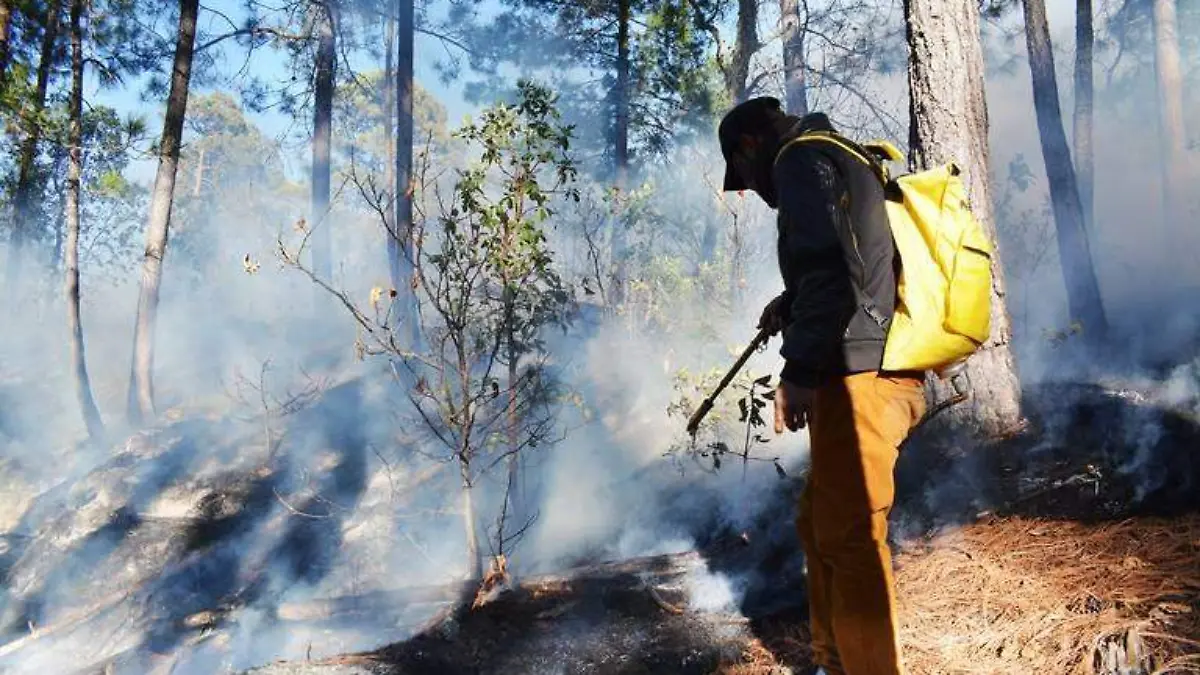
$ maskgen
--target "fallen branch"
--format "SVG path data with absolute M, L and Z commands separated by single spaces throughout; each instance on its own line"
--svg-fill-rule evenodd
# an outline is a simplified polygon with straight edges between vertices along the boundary
M 437 605 L 455 602 L 460 599 L 465 588 L 471 588 L 471 584 L 449 584 L 444 585 L 380 591 L 364 594 L 281 604 L 276 611 L 276 617 L 286 621 L 323 621 L 342 615 L 357 613 L 375 613 L 409 609 L 415 605 Z
M 663 599 L 656 588 L 651 585 L 647 585 L 646 589 L 651 597 L 661 608 L 670 613 L 676 615 L 680 615 L 684 614 L 684 609 L 670 603 Z

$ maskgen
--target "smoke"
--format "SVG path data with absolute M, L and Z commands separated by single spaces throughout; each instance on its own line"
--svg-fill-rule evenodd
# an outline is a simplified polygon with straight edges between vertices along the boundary
M 136 299 L 137 242 L 128 244 L 116 259 L 128 278 L 116 285 L 94 283 L 102 270 L 84 269 L 84 325 L 92 383 L 112 438 L 86 444 L 66 362 L 65 312 L 50 271 L 34 272 L 9 294 L 21 301 L 0 337 L 0 461 L 4 631 L 8 640 L 38 637 L 0 660 L 15 672 L 58 672 L 111 659 L 122 672 L 145 672 L 156 659 L 179 658 L 175 672 L 198 673 L 369 649 L 407 637 L 441 605 L 386 600 L 388 592 L 448 583 L 466 567 L 454 474 L 424 457 L 433 446 L 379 360 L 353 361 L 354 329 L 343 309 L 328 298 L 316 303 L 310 282 L 276 263 L 276 237 L 296 241 L 295 222 L 309 211 L 303 192 L 292 187 L 258 200 L 222 192 L 201 227 L 181 218 L 178 241 L 169 246 L 156 340 L 156 388 L 163 420 L 137 435 L 122 427 Z M 713 137 L 676 151 L 677 161 L 652 175 L 651 211 L 632 224 L 631 241 L 649 286 L 624 315 L 607 316 L 590 307 L 570 331 L 545 336 L 556 373 L 578 398 L 559 408 L 562 441 L 530 454 L 526 468 L 540 519 L 511 557 L 521 576 L 584 562 L 721 547 L 744 534 L 749 544 L 684 579 L 693 610 L 738 611 L 800 592 L 790 581 L 801 563 L 792 531 L 794 494 L 807 458 L 806 434 L 766 435 L 746 464 L 728 454 L 717 471 L 710 458 L 690 455 L 683 419 L 666 413 L 678 396 L 675 373 L 723 370 L 752 335 L 759 310 L 781 288 L 774 262 L 772 216 L 753 195 L 712 196 L 722 168 Z M 1042 333 L 1067 327 L 1045 185 L 1027 71 L 989 75 L 992 162 L 998 196 L 1011 161 L 1021 154 L 1034 176 L 1000 221 L 1002 252 L 1048 250 L 1040 265 L 1010 261 L 1009 290 L 1020 368 L 1027 384 L 1087 377 L 1106 388 L 1137 391 L 1153 405 L 1126 407 L 1111 420 L 1114 475 L 1128 480 L 1139 503 L 1183 481 L 1163 460 L 1179 425 L 1198 414 L 1197 315 L 1187 293 L 1199 283 L 1196 268 L 1182 259 L 1194 230 L 1187 215 L 1163 216 L 1158 195 L 1160 151 L 1152 96 L 1140 96 L 1118 108 L 1098 103 L 1096 211 L 1093 251 L 1108 313 L 1122 338 L 1112 364 L 1070 364 L 1067 349 Z M 345 192 L 333 217 L 337 285 L 360 303 L 388 277 L 377 222 L 349 206 Z M 575 227 L 594 212 L 561 214 L 553 237 L 563 266 L 583 275 L 591 262 Z M 924 495 L 926 504 L 948 517 L 984 478 L 982 467 L 956 467 L 954 487 Z M 1074 412 L 1067 405 L 1048 417 L 1044 458 L 1071 436 Z M 699 271 L 671 265 L 671 257 L 696 261 L 711 223 L 719 236 L 715 260 Z M 778 373 L 777 341 L 745 366 L 754 376 Z M 493 477 L 480 486 L 481 511 L 490 519 L 503 482 Z M 729 422 L 715 436 L 739 451 L 745 427 Z M 1069 26 L 1051 16 L 1060 52 L 1069 46 Z M 330 598 L 351 598 L 337 617 L 320 617 Z M 1068 95 L 1069 59 L 1059 58 L 1060 88 Z M 89 608 L 95 611 L 76 625 L 61 625 Z M 719 403 L 727 417 L 737 393 Z M 1100 85 L 1098 102 L 1117 96 Z

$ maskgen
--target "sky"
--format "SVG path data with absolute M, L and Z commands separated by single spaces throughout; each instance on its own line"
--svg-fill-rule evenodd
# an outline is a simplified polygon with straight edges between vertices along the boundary
M 218 71 L 222 76 L 206 87 L 192 87 L 195 93 L 233 90 L 244 77 L 237 74 L 247 64 L 247 71 L 262 79 L 281 79 L 287 76 L 285 55 L 266 48 L 256 51 L 249 63 L 244 49 L 231 40 L 219 45 Z M 449 122 L 454 126 L 465 116 L 475 112 L 476 106 L 466 101 L 458 83 L 443 84 L 435 69 L 436 62 L 447 54 L 447 49 L 435 38 L 418 33 L 414 54 L 415 78 L 420 85 L 437 97 L 446 108 Z M 130 81 L 120 88 L 100 89 L 93 80 L 89 101 L 113 107 L 123 115 L 137 115 L 147 119 L 149 133 L 156 138 L 161 129 L 161 114 L 165 99 L 143 100 L 142 95 L 143 80 Z M 246 16 L 242 0 L 208 0 L 202 4 L 200 31 L 215 36 L 229 29 L 229 24 L 220 13 L 239 23 Z M 1067 0 L 1048 0 L 1046 4 L 1056 50 L 1063 57 L 1073 48 L 1074 3 Z M 276 112 L 247 113 L 268 136 L 280 138 L 289 133 L 305 133 L 306 120 L 295 120 Z M 153 178 L 155 167 L 153 159 L 138 159 L 126 174 L 132 180 L 149 183 Z M 294 153 L 285 159 L 289 173 L 305 170 L 303 153 Z M 354 69 L 365 70 L 382 67 L 360 56 L 355 58 Z M 485 14 L 500 7 L 497 0 L 479 0 L 479 10 Z M 1020 11 L 1010 12 L 1009 22 L 1020 22 Z M 770 38 L 769 28 L 763 25 L 763 38 Z
M 453 124 L 474 111 L 474 106 L 465 101 L 459 85 L 442 83 L 435 69 L 436 61 L 446 56 L 446 48 L 435 38 L 418 33 L 414 50 L 414 77 L 421 86 L 432 93 L 446 108 L 449 121 Z M 155 137 L 161 130 L 161 116 L 166 97 L 143 100 L 144 79 L 131 80 L 119 88 L 103 88 L 93 79 L 88 99 L 93 104 L 111 106 L 124 116 L 141 116 L 147 120 L 149 133 Z M 246 62 L 246 50 L 231 40 L 218 45 L 218 78 L 209 86 L 192 88 L 193 94 L 234 90 L 245 78 L 237 74 Z M 206 0 L 201 6 L 200 31 L 212 37 L 230 29 L 228 22 L 219 16 L 218 12 L 238 23 L 246 17 L 242 0 Z M 283 79 L 287 76 L 286 55 L 262 48 L 252 55 L 247 72 L 263 79 Z M 289 133 L 304 132 L 305 120 L 296 121 L 275 111 L 247 114 L 267 136 L 279 138 Z M 141 159 L 134 162 L 127 174 L 130 179 L 140 182 L 152 180 L 155 168 L 153 159 Z M 352 57 L 354 70 L 367 70 L 382 68 L 382 64 L 371 64 L 363 57 Z M 495 0 L 480 0 L 480 11 L 496 6 Z

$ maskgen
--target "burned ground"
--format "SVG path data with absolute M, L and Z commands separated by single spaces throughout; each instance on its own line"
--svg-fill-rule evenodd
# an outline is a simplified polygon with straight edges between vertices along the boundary
M 1022 435 L 971 451 L 927 437 L 915 437 L 898 469 L 900 488 L 894 519 L 904 643 L 913 673 L 1118 672 L 1101 656 L 1131 640 L 1145 646 L 1125 673 L 1150 673 L 1153 659 L 1168 672 L 1184 672 L 1200 653 L 1200 576 L 1197 522 L 1200 498 L 1192 486 L 1200 474 L 1200 430 L 1187 410 L 1155 402 L 1149 393 L 1098 386 L 1055 385 L 1028 392 L 1032 424 Z M 741 591 L 739 605 L 726 613 L 687 611 L 679 616 L 652 605 L 644 583 L 625 579 L 622 594 L 604 594 L 617 579 L 596 580 L 583 571 L 563 574 L 574 582 L 569 599 L 554 600 L 585 608 L 544 620 L 552 601 L 531 592 L 513 592 L 451 624 L 437 624 L 408 640 L 377 651 L 320 663 L 276 664 L 262 673 L 324 673 L 321 667 L 352 664 L 376 673 L 645 672 L 646 658 L 679 658 L 697 647 L 708 656 L 694 671 L 658 662 L 661 672 L 720 672 L 753 675 L 810 671 L 804 628 L 803 560 L 795 539 L 792 508 L 800 480 L 781 480 L 750 527 L 733 528 L 715 507 L 696 519 L 706 497 L 667 490 L 660 497 L 665 520 L 690 525 L 705 570 L 736 580 Z M 725 646 L 697 646 L 696 628 L 675 629 L 689 620 L 738 626 Z M 570 645 L 567 652 L 547 652 L 547 644 Z M 638 578 L 654 577 L 654 568 L 646 565 Z M 588 627 L 585 635 L 570 627 L 580 623 Z
M 804 467 L 787 467 L 749 521 L 731 522 L 716 488 L 699 481 L 655 484 L 662 477 L 644 473 L 654 519 L 695 542 L 693 552 L 602 564 L 603 551 L 555 574 L 523 577 L 475 611 L 455 604 L 473 589 L 451 586 L 356 586 L 345 551 L 358 545 L 404 541 L 412 556 L 433 545 L 394 517 L 398 510 L 425 510 L 455 485 L 435 476 L 382 479 L 371 461 L 369 424 L 346 410 L 369 414 L 359 382 L 334 388 L 288 426 L 286 442 L 269 449 L 259 428 L 194 416 L 134 437 L 102 463 L 29 499 L 23 515 L 4 536 L 1 669 L 14 672 L 211 672 L 211 665 L 246 670 L 317 643 L 319 656 L 262 667 L 261 673 L 715 672 L 767 673 L 782 666 L 807 672 L 803 562 L 795 537 L 793 505 Z M 1167 404 L 1153 391 L 1058 384 L 1028 392 L 1034 422 L 1024 435 L 971 451 L 919 435 L 902 455 L 894 521 L 906 649 L 915 655 L 914 673 L 938 672 L 938 657 L 974 661 L 986 672 L 1017 672 L 1049 654 L 1047 640 L 1063 645 L 1071 668 L 1082 665 L 1097 645 L 1135 626 L 1163 662 L 1197 653 L 1200 592 L 1179 562 L 1196 556 L 1200 433 L 1188 402 Z M 713 585 L 725 585 L 731 603 L 713 602 Z M 959 640 L 951 646 L 929 646 L 940 637 Z M 401 641 L 368 652 L 393 635 Z

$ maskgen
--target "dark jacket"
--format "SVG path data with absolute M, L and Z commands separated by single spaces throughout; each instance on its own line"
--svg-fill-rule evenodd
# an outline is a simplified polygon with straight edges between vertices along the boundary
M 778 211 L 778 260 L 790 312 L 780 352 L 786 362 L 781 378 L 799 386 L 814 387 L 837 375 L 880 369 L 886 333 L 895 305 L 898 256 L 887 219 L 883 186 L 868 165 L 833 144 L 812 142 L 785 147 L 771 173 Z M 832 130 L 824 116 L 817 114 L 800 119 L 792 118 L 779 147 L 799 134 L 813 129 Z

